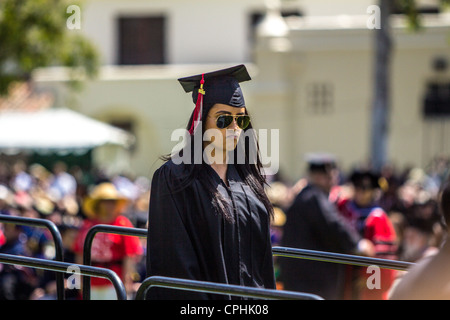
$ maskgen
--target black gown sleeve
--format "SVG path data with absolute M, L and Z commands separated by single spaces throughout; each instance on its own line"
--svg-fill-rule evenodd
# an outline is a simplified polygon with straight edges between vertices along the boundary
M 152 181 L 149 211 L 147 246 L 147 276 L 153 276 L 155 275 L 188 279 L 201 279 L 199 263 L 197 255 L 191 241 L 189 234 L 186 229 L 185 221 L 187 206 L 186 199 L 186 194 L 182 191 L 172 194 L 168 179 L 176 179 L 176 173 L 168 165 L 164 165 L 154 173 Z M 206 299 L 208 295 L 201 293 L 197 293 L 181 290 L 157 288 L 150 288 L 147 293 L 147 299 Z

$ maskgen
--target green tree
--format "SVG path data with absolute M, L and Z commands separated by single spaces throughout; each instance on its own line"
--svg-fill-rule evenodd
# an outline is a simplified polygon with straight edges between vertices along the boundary
M 19 81 L 29 81 L 33 70 L 37 68 L 52 66 L 61 66 L 70 67 L 70 79 L 69 83 L 72 88 L 79 87 L 81 76 L 94 77 L 98 71 L 99 61 L 99 56 L 94 46 L 76 30 L 70 30 L 67 26 L 67 22 L 72 12 L 67 13 L 67 9 L 70 5 L 74 5 L 76 1 L 58 0 L 0 0 L 0 95 L 8 94 L 8 89 L 11 83 Z

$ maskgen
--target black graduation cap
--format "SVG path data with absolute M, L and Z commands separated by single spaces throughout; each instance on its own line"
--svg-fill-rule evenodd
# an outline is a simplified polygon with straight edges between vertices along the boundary
M 305 159 L 308 164 L 308 170 L 311 172 L 328 172 L 332 169 L 336 168 L 336 158 L 334 155 L 327 153 L 310 153 L 305 156 Z
M 379 180 L 380 176 L 380 175 L 376 173 L 369 170 L 362 170 L 356 169 L 358 170 L 354 170 L 350 176 L 350 180 L 354 186 L 358 188 L 369 189 L 375 189 L 380 188 Z
M 193 103 L 197 104 L 192 117 L 197 121 L 203 119 L 213 105 L 217 103 L 225 104 L 235 107 L 245 107 L 245 102 L 243 94 L 239 84 L 241 82 L 252 80 L 244 64 L 228 68 L 178 79 L 186 93 L 192 92 Z M 191 133 L 195 127 L 191 126 Z
M 245 66 L 246 65 L 237 65 L 237 66 L 197 75 L 182 78 L 178 79 L 185 92 L 193 92 L 193 97 L 194 103 L 196 102 L 201 79 L 203 75 L 204 85 L 203 87 L 205 91 L 204 100 L 204 104 L 215 103 L 222 103 L 233 106 L 240 107 L 244 107 L 245 103 L 243 97 L 239 84 L 241 82 L 252 80 Z
M 236 66 L 207 73 L 203 74 L 205 81 L 205 85 L 207 85 L 209 80 L 213 78 L 230 76 L 234 78 L 237 82 L 241 82 L 251 80 L 251 78 L 247 71 L 246 66 L 241 64 Z M 178 80 L 186 92 L 190 92 L 199 87 L 200 85 L 200 81 L 202 78 L 202 73 L 197 75 L 191 76 L 178 79 Z

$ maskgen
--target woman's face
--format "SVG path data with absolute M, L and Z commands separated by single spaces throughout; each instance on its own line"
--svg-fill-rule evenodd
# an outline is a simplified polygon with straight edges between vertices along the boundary
M 209 111 L 205 121 L 205 135 L 204 139 L 205 143 L 203 147 L 207 146 L 215 148 L 213 149 L 218 149 L 224 152 L 233 150 L 236 148 L 242 129 L 237 126 L 236 119 L 227 127 L 222 129 L 218 128 L 216 124 L 217 118 L 221 115 L 245 115 L 245 108 L 239 108 L 230 106 L 223 104 L 215 104 Z
M 366 185 L 370 183 L 369 181 L 365 186 L 358 186 L 354 188 L 354 199 L 355 203 L 361 207 L 365 207 L 370 205 L 373 201 L 375 196 L 376 189 L 375 189 Z
M 98 203 L 98 215 L 101 221 L 109 221 L 117 215 L 119 207 L 118 206 L 118 201 L 114 200 L 100 200 Z

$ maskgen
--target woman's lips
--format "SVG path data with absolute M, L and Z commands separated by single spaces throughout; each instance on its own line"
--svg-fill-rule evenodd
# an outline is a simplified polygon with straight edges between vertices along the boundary
M 233 131 L 235 132 L 231 132 L 227 133 L 226 137 L 227 139 L 232 138 L 236 139 L 239 138 L 240 134 L 240 132 L 238 131 Z
M 230 134 L 232 135 L 227 135 L 226 138 L 228 139 L 235 138 L 233 139 L 238 139 L 239 138 L 239 134 Z

